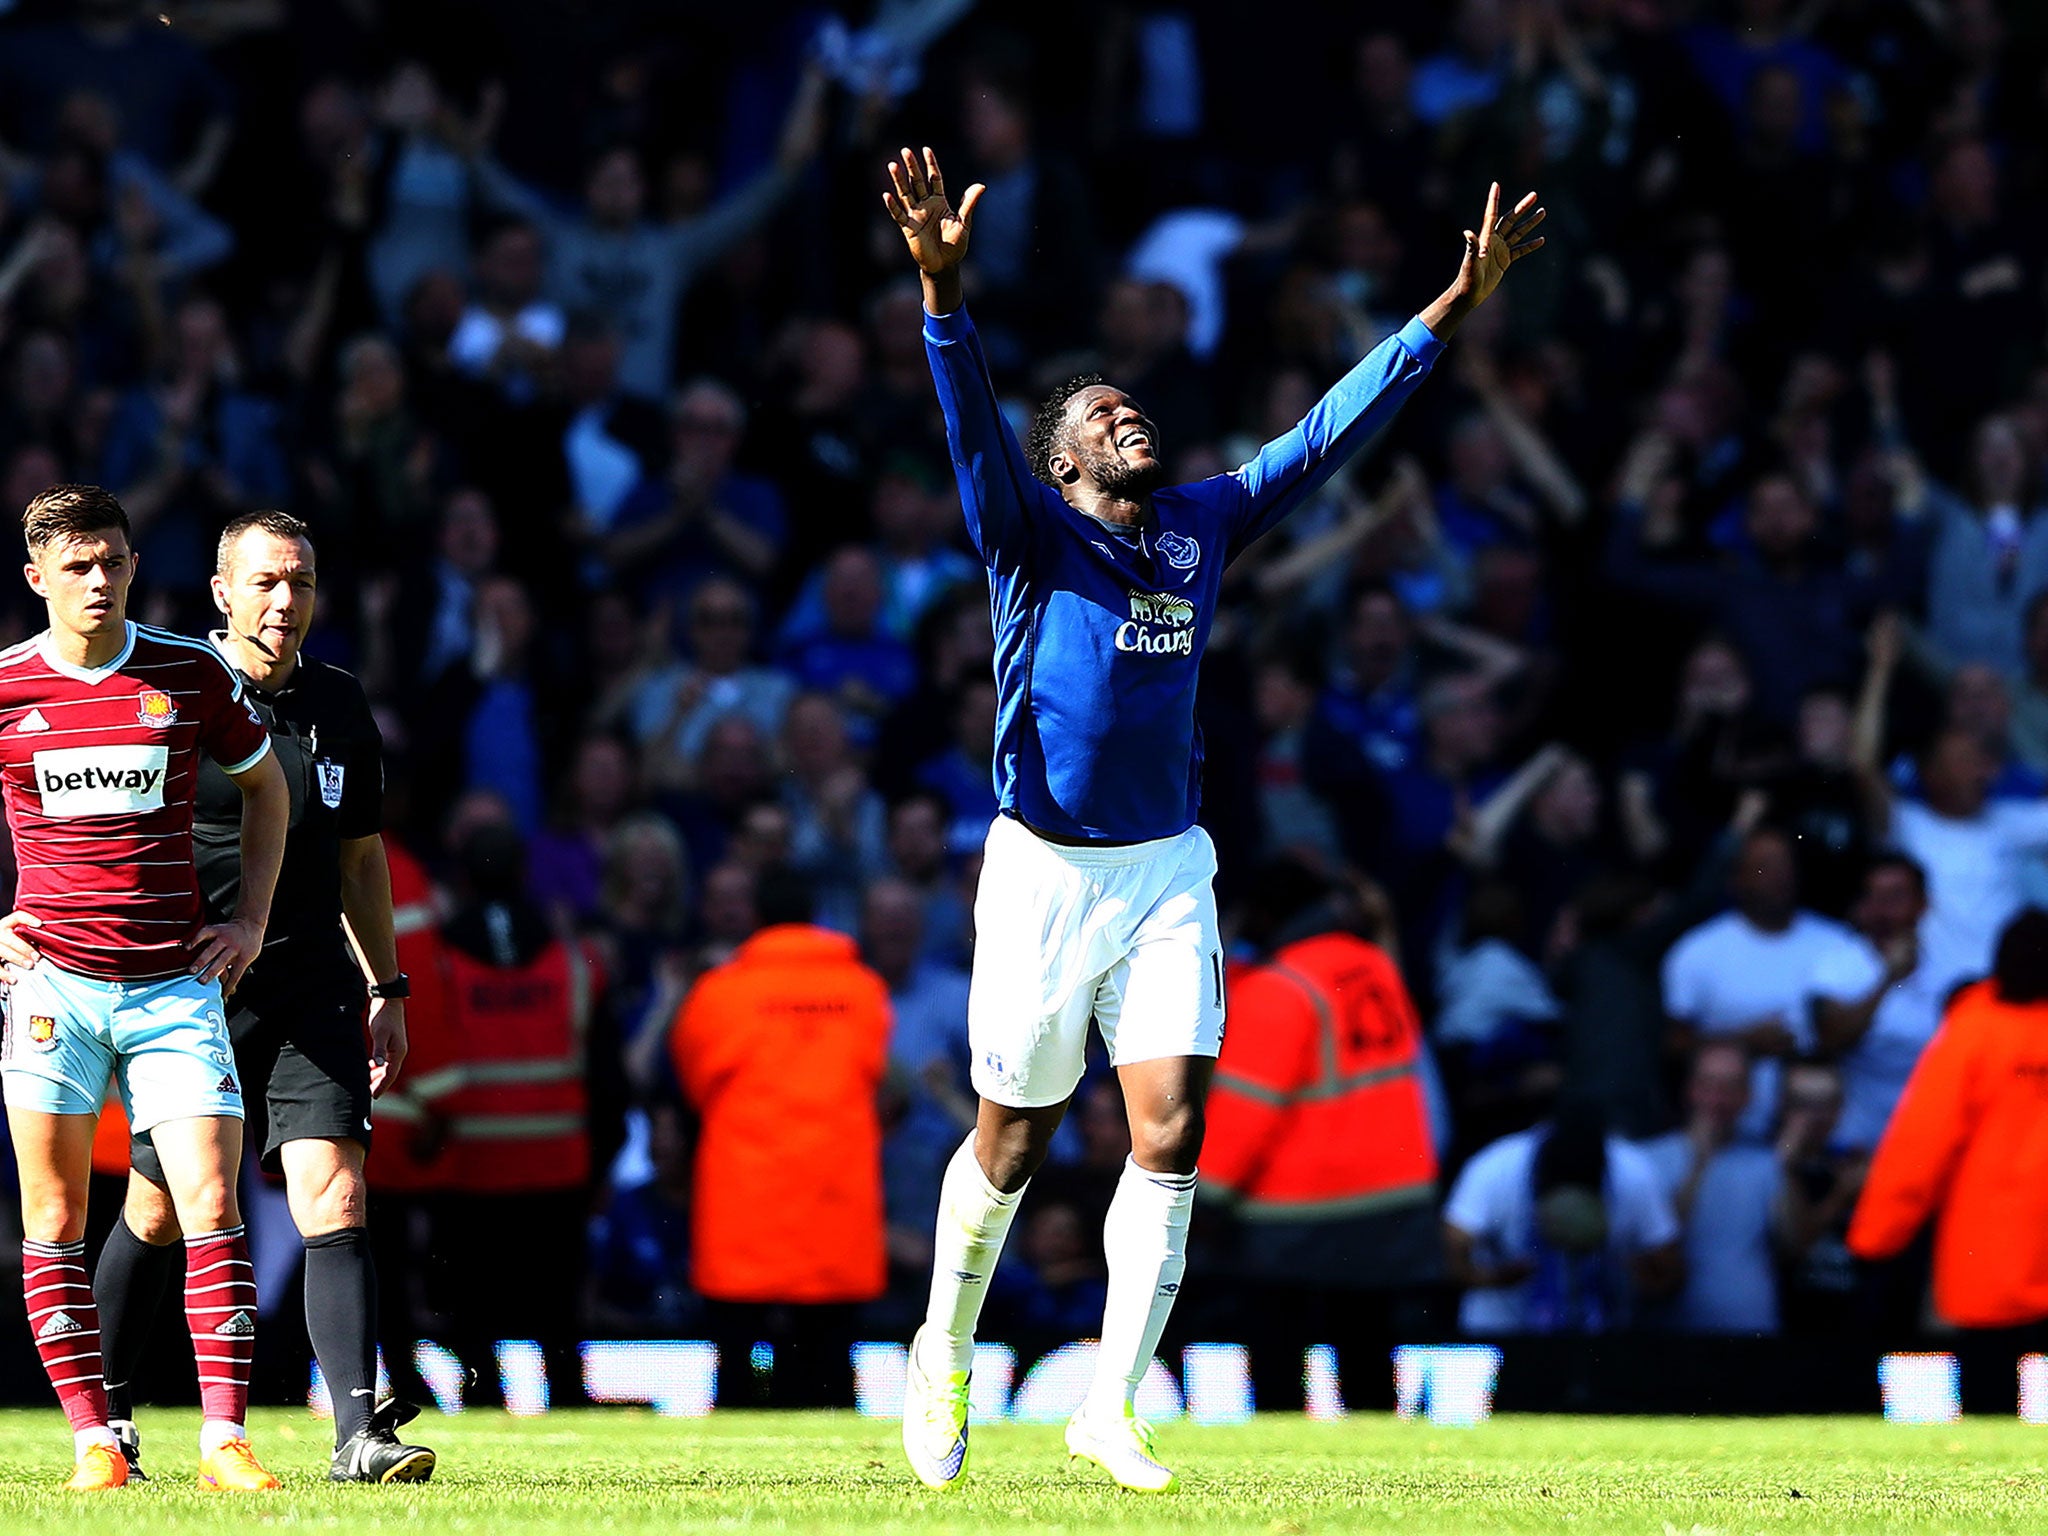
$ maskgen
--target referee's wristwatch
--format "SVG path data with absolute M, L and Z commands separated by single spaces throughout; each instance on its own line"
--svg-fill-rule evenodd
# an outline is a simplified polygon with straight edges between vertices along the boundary
M 367 990 L 370 998 L 382 1000 L 403 1000 L 409 998 L 411 990 L 409 976 L 405 973 L 401 972 L 389 981 L 371 983 Z

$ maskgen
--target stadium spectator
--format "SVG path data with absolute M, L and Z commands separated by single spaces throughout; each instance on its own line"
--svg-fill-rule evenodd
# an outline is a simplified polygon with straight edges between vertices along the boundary
M 782 554 L 788 535 L 787 514 L 775 482 L 736 470 L 733 462 L 746 427 L 746 403 L 728 386 L 713 378 L 698 378 L 680 390 L 671 409 L 666 473 L 645 477 L 626 494 L 597 545 L 598 560 L 643 599 L 676 603 L 692 600 L 700 584 L 723 574 L 755 582 L 770 574 Z M 584 512 L 595 520 L 597 508 L 585 501 Z
M 786 123 L 774 166 L 701 216 L 659 223 L 648 220 L 645 177 L 638 157 L 629 147 L 607 149 L 588 165 L 583 215 L 568 215 L 486 155 L 473 163 L 478 185 L 488 202 L 532 222 L 548 238 L 548 288 L 565 312 L 591 311 L 602 316 L 621 338 L 620 382 L 628 392 L 657 401 L 667 394 L 678 312 L 691 280 L 772 212 L 816 147 L 824 87 L 821 75 L 807 73 Z
M 701 1301 L 688 1289 L 691 1169 L 689 1140 L 680 1108 L 670 1102 L 650 1105 L 642 1119 L 646 1144 L 641 1156 L 633 1159 L 631 1143 L 620 1162 L 631 1164 L 626 1179 L 614 1175 L 607 1202 L 592 1220 L 588 1315 L 594 1327 L 668 1335 L 695 1334 L 703 1325 Z
M 720 1401 L 731 1406 L 755 1401 L 752 1346 L 764 1339 L 777 1351 L 766 1398 L 774 1406 L 839 1406 L 853 1399 L 849 1359 L 857 1305 L 880 1296 L 885 1284 L 882 1138 L 876 1102 L 885 1067 L 892 1012 L 886 981 L 860 962 L 851 939 L 815 926 L 807 884 L 785 868 L 764 875 L 757 900 L 762 927 L 730 960 L 697 982 L 676 1017 L 670 1039 L 676 1076 L 701 1125 L 692 1195 L 692 1285 L 706 1300 L 709 1329 L 721 1352 Z
M 1959 976 L 1987 974 L 1998 934 L 2025 903 L 2025 866 L 2048 849 L 2048 801 L 1992 798 L 1991 790 L 1998 768 L 1981 737 L 1969 730 L 1945 729 L 1935 736 L 1920 755 L 1918 776 L 1925 803 L 1896 796 L 1879 768 L 1889 687 L 1903 650 L 1902 627 L 1888 618 L 1871 626 L 1870 662 L 1857 712 L 1857 761 L 1888 839 L 1917 862 L 1925 874 L 1930 911 L 1927 941 L 1936 965 Z
M 628 748 L 614 736 L 592 735 L 580 740 L 549 826 L 534 838 L 529 856 L 531 889 L 559 929 L 583 926 L 598 916 L 606 844 L 610 833 L 632 809 L 637 798 L 636 765 Z
M 1839 1145 L 1868 1154 L 1878 1141 L 1919 1058 L 1939 1026 L 1952 993 L 1975 976 L 1929 942 L 1927 885 L 1924 871 L 1907 856 L 1891 853 L 1873 861 L 1853 916 L 1859 938 L 1824 954 L 1812 973 L 1815 1029 L 1820 1047 L 1841 1061 L 1841 1102 L 1833 1135 Z
M 1749 833 L 1737 853 L 1728 885 L 1732 909 L 1690 931 L 1672 947 L 1662 969 L 1665 1007 L 1672 1021 L 1674 1044 L 1683 1050 L 1709 1038 L 1733 1042 L 1751 1057 L 1751 1094 L 1737 1129 L 1748 1140 L 1765 1140 L 1777 1117 L 1780 1060 L 1814 1047 L 1808 1000 L 1815 967 L 1851 937 L 1841 925 L 1798 908 L 1795 868 L 1788 838 L 1773 827 Z
M 449 360 L 466 374 L 489 379 L 510 399 L 523 402 L 534 397 L 563 339 L 566 319 L 561 308 L 542 299 L 543 255 L 540 231 L 530 223 L 508 219 L 483 238 L 477 255 L 475 275 L 476 291 L 448 343 Z
M 1640 1305 L 1674 1294 L 1684 1277 L 1680 1227 L 1652 1161 L 1633 1144 L 1607 1133 L 1599 1110 L 1577 1102 L 1564 1105 L 1552 1122 L 1502 1138 L 1480 1152 L 1459 1173 L 1443 1210 L 1443 1231 L 1450 1280 L 1464 1290 L 1458 1323 L 1468 1337 L 1489 1338 L 1528 1333 L 1600 1334 L 1629 1326 Z
M 945 1164 L 974 1119 L 973 1096 L 966 1079 L 968 975 L 961 969 L 931 959 L 925 944 L 923 905 L 915 888 L 903 881 L 883 878 L 869 885 L 864 895 L 859 934 L 862 959 L 889 987 L 892 1021 L 888 1045 L 889 1092 L 894 1104 L 882 1152 L 892 1259 L 919 1273 L 931 1263 L 927 1216 L 936 1206 Z
M 684 783 L 690 765 L 703 754 L 711 731 L 718 721 L 736 715 L 745 718 L 764 737 L 777 736 L 796 688 L 785 672 L 751 664 L 755 621 L 755 601 L 743 584 L 717 576 L 702 583 L 688 597 L 686 626 L 690 660 L 658 671 L 644 680 L 634 705 L 634 731 L 647 753 L 650 779 L 661 786 Z
M 1736 1135 L 1750 1095 L 1750 1061 L 1745 1047 L 1731 1040 L 1708 1039 L 1693 1053 L 1685 1093 L 1687 1120 L 1682 1128 L 1641 1146 L 1651 1161 L 1683 1231 L 1685 1284 L 1656 1314 L 1665 1326 L 1689 1333 L 1766 1335 L 1778 1332 L 1780 1318 L 1774 1240 L 1783 1176 L 1778 1157 L 1770 1147 L 1737 1142 Z
M 1850 1222 L 1870 1162 L 1867 1151 L 1842 1149 L 1835 1140 L 1835 1127 L 1844 1107 L 1841 1073 L 1829 1062 L 1807 1059 L 1789 1064 L 1784 1081 L 1784 1111 L 1776 1147 L 1785 1172 L 1777 1215 L 1777 1238 L 1783 1262 L 1780 1290 L 1782 1325 L 1787 1336 L 1852 1335 L 1871 1326 L 1873 1318 L 1866 1285 L 1846 1242 Z

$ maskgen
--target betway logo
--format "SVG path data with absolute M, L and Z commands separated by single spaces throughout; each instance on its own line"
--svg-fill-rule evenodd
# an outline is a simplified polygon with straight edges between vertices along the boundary
M 1192 600 L 1169 594 L 1129 592 L 1131 619 L 1119 625 L 1113 642 L 1117 651 L 1162 655 L 1193 656 L 1196 612 Z
M 32 764 L 35 781 L 41 795 L 44 814 L 53 817 L 86 817 L 127 814 L 159 809 L 164 805 L 164 787 L 168 763 L 167 746 L 123 745 L 55 749 L 34 753 Z

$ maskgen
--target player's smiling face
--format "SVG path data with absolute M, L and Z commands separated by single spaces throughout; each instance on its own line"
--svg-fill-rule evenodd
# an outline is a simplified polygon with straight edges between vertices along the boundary
M 26 571 L 30 586 L 48 605 L 51 626 L 90 639 L 123 627 L 127 595 L 134 576 L 135 558 L 123 533 L 111 528 L 55 541 L 36 552 Z
M 1163 474 L 1157 427 L 1134 400 L 1112 386 L 1096 385 L 1079 392 L 1068 404 L 1068 447 L 1053 459 L 1053 469 L 1065 479 L 1059 460 L 1066 459 L 1078 481 L 1085 481 L 1106 494 L 1134 499 L 1154 489 Z
M 244 532 L 231 550 L 228 569 L 211 580 L 216 605 L 226 617 L 231 636 L 253 644 L 277 663 L 295 660 L 313 621 L 316 590 L 315 554 L 306 539 L 284 537 L 258 526 Z

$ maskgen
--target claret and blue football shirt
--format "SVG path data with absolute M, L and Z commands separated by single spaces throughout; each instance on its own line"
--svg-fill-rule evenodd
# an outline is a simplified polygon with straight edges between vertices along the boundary
M 1154 492 L 1149 521 L 1137 530 L 1112 529 L 1073 508 L 1033 473 L 1000 411 L 976 332 L 964 310 L 924 319 L 924 334 L 971 539 L 989 571 L 999 701 L 994 766 L 1000 809 L 1057 838 L 1131 843 L 1176 836 L 1195 822 L 1203 747 L 1194 717 L 1198 667 L 1212 624 L 1223 571 L 1237 554 L 1313 493 L 1397 412 L 1444 347 L 1418 317 L 1374 349 L 1324 396 L 1301 423 L 1234 472 Z

